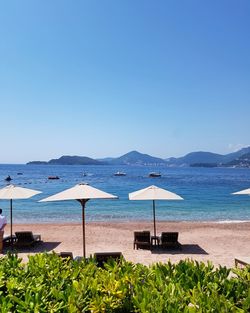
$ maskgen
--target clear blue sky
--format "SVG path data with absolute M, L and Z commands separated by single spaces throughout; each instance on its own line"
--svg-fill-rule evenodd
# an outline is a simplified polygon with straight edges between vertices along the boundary
M 141 0 L 87 0 L 70 1 L 56 0 L 14 0 L 10 1 L 0 0 L 0 163 L 24 163 L 31 160 L 47 160 L 65 155 L 83 155 L 96 158 L 110 156 L 119 156 L 133 149 L 159 157 L 182 156 L 192 151 L 208 151 L 226 154 L 250 143 L 250 0 L 175 1 L 159 0 L 155 1 Z

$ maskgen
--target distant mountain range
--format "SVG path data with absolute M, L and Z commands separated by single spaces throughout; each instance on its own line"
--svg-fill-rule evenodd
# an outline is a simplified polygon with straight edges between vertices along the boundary
M 165 160 L 168 166 L 184 166 L 182 167 L 189 166 L 221 166 L 226 167 L 235 165 L 240 165 L 240 161 L 238 162 L 239 158 L 241 158 L 250 153 L 250 147 L 246 147 L 239 150 L 233 153 L 228 154 L 224 155 L 208 152 L 202 152 L 204 151 L 197 152 L 193 152 L 188 154 L 183 157 L 177 158 L 170 158 Z M 250 166 L 250 161 L 249 163 L 249 168 Z
M 121 156 L 117 158 L 112 158 L 94 159 L 84 156 L 63 156 L 57 159 L 53 159 L 47 162 L 45 161 L 31 161 L 26 164 L 34 164 L 39 165 L 43 164 L 58 165 L 143 165 L 153 165 L 157 166 L 161 165 L 165 165 L 169 167 L 240 167 L 250 167 L 250 147 L 245 148 L 241 149 L 236 152 L 224 155 L 208 152 L 199 151 L 190 153 L 182 157 L 178 158 L 170 157 L 172 158 L 163 159 L 155 157 L 135 151 L 132 151 Z

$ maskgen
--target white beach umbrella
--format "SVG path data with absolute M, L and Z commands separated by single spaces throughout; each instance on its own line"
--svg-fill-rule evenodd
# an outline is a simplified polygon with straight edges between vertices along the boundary
M 153 185 L 152 185 L 148 187 L 131 193 L 129 193 L 129 200 L 152 200 L 153 202 L 153 209 L 154 229 L 154 236 L 156 236 L 156 231 L 155 212 L 155 200 L 183 200 L 183 198 L 176 194 L 167 190 L 158 187 Z
M 42 192 L 31 189 L 26 188 L 17 186 L 11 184 L 1 189 L 0 190 L 0 199 L 9 200 L 10 200 L 10 217 L 11 237 L 11 243 L 12 241 L 12 223 L 12 200 L 19 199 L 27 199 L 32 197 Z
M 83 240 L 83 254 L 84 258 L 86 257 L 85 236 L 85 206 L 87 201 L 91 199 L 114 199 L 118 198 L 118 197 L 100 190 L 93 187 L 85 183 L 80 183 L 66 190 L 41 200 L 39 201 L 41 202 L 54 201 L 73 200 L 77 200 L 81 204 L 82 208 L 82 218 Z
M 245 189 L 237 192 L 231 193 L 234 195 L 250 195 L 250 188 L 247 188 L 249 189 Z

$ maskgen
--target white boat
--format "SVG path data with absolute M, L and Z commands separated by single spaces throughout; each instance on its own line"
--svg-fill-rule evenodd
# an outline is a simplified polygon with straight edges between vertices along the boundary
M 119 172 L 119 171 L 115 173 L 114 176 L 126 176 L 126 173 L 122 172 Z

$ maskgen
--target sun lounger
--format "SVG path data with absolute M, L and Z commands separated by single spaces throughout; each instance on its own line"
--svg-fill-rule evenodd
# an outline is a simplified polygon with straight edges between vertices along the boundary
M 236 257 L 235 260 L 235 266 L 238 267 L 240 266 L 238 265 L 242 266 L 245 266 L 250 265 L 250 257 Z
M 97 253 L 94 253 L 94 257 L 96 260 L 99 267 L 103 267 L 104 263 L 105 263 L 110 259 L 112 259 L 116 261 L 120 260 L 123 257 L 121 252 L 101 252 Z
M 136 249 L 140 248 L 141 249 L 150 249 L 151 247 L 151 242 L 150 231 L 137 231 L 135 232 L 134 233 L 134 250 L 136 247 Z
M 161 247 L 164 248 L 180 248 L 181 250 L 181 245 L 178 241 L 178 237 L 179 233 L 177 232 L 162 232 L 161 237 Z
M 71 252 L 62 252 L 58 253 L 58 257 L 59 256 L 63 258 L 68 258 L 72 260 L 73 260 L 73 253 Z
M 18 247 L 28 247 L 32 246 L 36 243 L 41 242 L 41 235 L 33 234 L 32 231 L 21 231 L 19 232 L 15 232 L 16 238 L 15 246 Z

